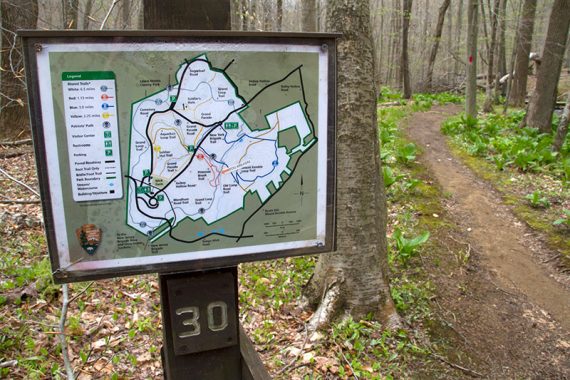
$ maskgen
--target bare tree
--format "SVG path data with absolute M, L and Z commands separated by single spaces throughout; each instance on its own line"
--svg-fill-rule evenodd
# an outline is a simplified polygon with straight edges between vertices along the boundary
M 78 14 L 79 0 L 62 0 L 62 8 L 64 24 L 63 27 L 65 29 L 78 29 Z
M 283 0 L 277 0 L 277 11 L 276 24 L 277 22 L 276 29 L 278 31 L 282 31 L 283 17 Z
M 451 0 L 443 0 L 443 2 L 439 9 L 438 18 L 434 35 L 433 43 L 429 57 L 426 84 L 427 89 L 431 89 L 432 85 L 433 77 L 433 71 L 436 58 L 441 38 L 444 23 L 445 19 L 445 15 L 449 7 Z
M 411 85 L 410 80 L 409 57 L 408 50 L 408 40 L 410 21 L 411 14 L 412 8 L 412 0 L 403 0 L 403 9 L 402 32 L 402 36 L 401 59 L 400 63 L 402 83 L 403 83 L 403 95 L 405 99 L 410 99 L 412 95 Z
M 537 128 L 544 133 L 551 133 L 552 116 L 556 100 L 556 92 L 559 79 L 570 26 L 570 0 L 555 0 L 551 11 L 545 43 L 541 58 L 541 63 L 538 69 L 537 74 L 536 87 L 531 97 L 526 118 L 526 125 L 533 128 Z
M 477 47 L 478 25 L 478 0 L 469 0 L 468 5 L 468 19 L 467 42 L 467 59 L 468 63 L 467 68 L 466 108 L 466 114 L 474 118 L 477 116 L 476 102 L 477 86 L 476 79 L 477 81 Z
M 391 326 L 400 321 L 390 296 L 388 281 L 386 231 L 386 215 L 385 192 L 380 167 L 375 91 L 373 80 L 373 50 L 371 34 L 369 4 L 367 0 L 331 0 L 327 7 L 328 30 L 344 33 L 338 44 L 338 108 L 337 153 L 339 157 L 337 169 L 337 248 L 335 252 L 321 256 L 312 279 L 308 285 L 305 294 L 312 305 L 319 305 L 310 323 L 310 328 L 317 328 L 329 322 L 336 316 L 350 314 L 356 319 L 371 313 Z
M 316 0 L 302 0 L 302 12 L 301 16 L 302 20 L 302 30 L 306 32 L 317 32 L 317 7 Z
M 491 41 L 489 47 L 488 54 L 487 77 L 486 97 L 483 108 L 483 112 L 491 112 L 493 108 L 494 98 L 493 91 L 494 87 L 495 65 L 495 57 L 497 41 L 497 34 L 498 14 L 500 6 L 500 0 L 494 0 L 494 7 L 489 9 L 491 22 Z
M 2 48 L 0 56 L 1 63 L 0 90 L 0 139 L 13 138 L 29 130 L 29 122 L 26 101 L 26 92 L 23 68 L 23 57 L 21 51 L 21 44 L 15 33 L 19 29 L 32 29 L 36 27 L 38 15 L 38 5 L 37 0 L 14 1 L 6 0 L 0 0 L 1 28 L 1 44 Z
M 519 107 L 524 107 L 527 91 L 527 87 L 529 56 L 531 49 L 537 0 L 525 0 L 524 3 L 521 17 L 518 28 L 516 48 L 516 56 L 514 70 L 513 81 L 511 85 L 511 90 L 509 94 L 509 102 L 512 106 Z

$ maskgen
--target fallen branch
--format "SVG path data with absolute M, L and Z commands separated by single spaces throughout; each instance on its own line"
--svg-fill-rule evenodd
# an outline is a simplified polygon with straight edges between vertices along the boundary
M 305 331 L 305 338 L 300 350 L 299 351 L 295 357 L 285 366 L 276 373 L 276 377 L 282 374 L 297 361 L 303 352 L 305 348 L 309 336 L 308 331 L 306 323 L 304 327 Z
M 108 19 L 117 3 L 118 3 L 122 0 L 113 0 L 113 1 L 104 19 L 101 24 L 100 29 L 101 30 L 103 30 Z
M 6 177 L 20 185 L 24 187 L 39 197 L 40 197 L 40 194 L 35 190 L 28 185 L 21 181 L 20 181 L 12 176 L 4 170 L 1 167 L 0 169 L 0 173 L 4 174 Z
M 1 152 L 0 154 L 0 158 L 4 159 L 17 157 L 33 152 L 30 150 L 25 150 L 27 151 L 9 152 Z
M 0 204 L 38 204 L 41 202 L 38 200 L 15 200 L 7 199 L 5 200 L 0 200 Z
M 448 360 L 442 356 L 437 354 L 433 352 L 430 352 L 430 355 L 448 365 L 463 372 L 472 376 L 479 377 L 484 377 L 483 374 L 473 370 L 452 362 Z
M 32 139 L 22 139 L 24 140 L 10 141 L 6 141 L 0 142 L 0 145 L 5 146 L 15 146 L 32 144 Z

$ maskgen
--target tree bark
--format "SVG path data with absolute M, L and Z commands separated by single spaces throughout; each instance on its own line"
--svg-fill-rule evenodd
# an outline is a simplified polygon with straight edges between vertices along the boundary
M 214 30 L 228 30 L 231 28 L 230 7 L 230 0 L 220 0 L 216 1 L 202 0 L 170 0 L 168 4 L 168 17 L 164 17 L 165 11 L 165 6 L 163 1 L 159 0 L 143 0 L 144 10 L 144 25 L 145 29 L 191 29 Z
M 278 32 L 282 31 L 283 10 L 283 0 L 277 0 L 277 7 L 276 28 Z
M 0 139 L 14 138 L 24 133 L 29 133 L 29 119 L 28 115 L 26 89 L 23 74 L 23 59 L 20 39 L 16 38 L 16 29 L 36 29 L 38 14 L 38 0 L 29 0 L 18 2 L 7 0 L 0 0 L 1 30 L 1 48 L 0 59 L 1 63 L 0 82 Z
M 519 107 L 524 107 L 527 93 L 527 86 L 529 59 L 529 55 L 531 51 L 532 40 L 536 10 L 537 0 L 525 0 L 523 6 L 522 15 L 519 24 L 517 36 L 516 51 L 516 55 L 513 79 L 509 96 L 509 102 L 512 106 Z
M 467 75 L 466 98 L 466 114 L 471 117 L 475 118 L 477 115 L 476 103 L 477 87 L 476 79 L 477 75 L 477 47 L 478 25 L 478 0 L 469 0 L 468 5 L 468 20 L 467 43 Z
M 317 9 L 316 0 L 302 0 L 302 30 L 305 32 L 317 32 L 317 19 L 316 15 L 317 13 Z
M 338 89 L 337 164 L 337 248 L 335 252 L 320 256 L 314 275 L 306 289 L 305 295 L 313 306 L 320 304 L 308 325 L 310 329 L 318 328 L 330 322 L 336 315 L 352 315 L 356 320 L 371 313 L 391 327 L 399 321 L 389 292 L 387 260 L 385 191 L 380 166 L 375 94 L 373 83 L 373 51 L 371 35 L 369 5 L 367 0 L 330 0 L 327 8 L 328 30 L 344 33 L 338 41 L 337 56 Z
M 498 21 L 499 35 L 497 49 L 498 50 L 496 60 L 496 69 L 498 73 L 497 77 L 500 78 L 507 74 L 506 47 L 506 23 L 507 25 L 506 10 L 507 0 L 501 0 L 501 4 L 498 17 L 499 23 Z M 495 81 L 495 103 L 498 103 L 500 95 L 506 95 L 507 85 L 499 83 L 499 81 Z
M 536 87 L 531 97 L 526 118 L 527 127 L 537 128 L 544 133 L 551 133 L 552 116 L 556 100 L 556 94 L 557 86 L 561 71 L 562 63 L 565 51 L 565 46 L 570 25 L 570 0 L 555 0 L 551 11 L 546 38 L 543 50 L 541 63 L 538 69 L 537 76 Z
M 444 23 L 445 19 L 445 15 L 449 7 L 451 0 L 443 0 L 443 2 L 439 9 L 438 20 L 436 25 L 436 29 L 434 35 L 434 39 L 429 58 L 428 65 L 428 69 L 427 74 L 426 83 L 428 91 L 432 88 L 433 75 L 433 71 L 436 58 L 441 38 Z
M 570 120 L 570 92 L 569 90 L 565 107 L 563 111 L 562 117 L 560 119 L 556 135 L 553 142 L 553 148 L 552 146 L 553 151 L 560 152 L 561 149 L 565 141 L 568 131 L 569 124 Z
M 401 74 L 403 85 L 403 97 L 406 99 L 410 99 L 412 95 L 409 65 L 408 42 L 409 28 L 412 9 L 412 0 L 403 0 L 402 39 L 402 46 L 400 66 L 401 68 Z
M 495 70 L 495 54 L 497 38 L 497 34 L 498 14 L 500 6 L 500 0 L 495 0 L 494 4 L 493 9 L 489 9 L 489 11 L 491 22 L 491 42 L 489 47 L 488 56 L 487 78 L 486 97 L 484 104 L 483 111 L 489 113 L 487 112 L 492 112 L 493 108 L 494 98 L 493 94 Z

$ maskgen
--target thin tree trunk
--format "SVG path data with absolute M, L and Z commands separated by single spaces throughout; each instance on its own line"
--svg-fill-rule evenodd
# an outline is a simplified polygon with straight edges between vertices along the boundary
M 402 44 L 401 67 L 401 73 L 403 84 L 403 95 L 405 99 L 410 99 L 412 95 L 411 85 L 410 80 L 409 59 L 408 48 L 408 40 L 410 20 L 412 8 L 412 0 L 403 0 L 403 13 Z
M 527 126 L 534 128 L 538 128 L 542 133 L 551 133 L 552 116 L 556 100 L 556 94 L 558 81 L 560 77 L 561 69 L 566 46 L 565 46 L 570 26 L 570 0 L 555 0 L 553 6 L 549 20 L 548 29 L 540 64 L 537 75 L 536 87 L 530 100 L 526 120 Z
M 459 5 L 457 11 L 456 30 L 455 35 L 456 39 L 455 52 L 458 57 L 459 55 L 462 39 L 463 15 L 463 0 L 459 0 Z M 460 71 L 460 64 L 458 60 L 454 60 L 454 75 L 456 79 Z
M 86 0 L 84 9 L 83 18 L 83 28 L 84 30 L 88 30 L 90 21 L 91 14 L 93 7 L 93 0 Z
M 79 0 L 66 0 L 64 3 L 64 29 L 77 29 L 78 19 L 78 14 Z
M 317 9 L 316 0 L 302 0 L 302 13 L 301 17 L 302 19 L 302 30 L 305 32 L 317 32 L 317 20 L 316 13 Z
M 517 36 L 516 51 L 516 55 L 513 79 L 511 90 L 509 94 L 509 102 L 512 106 L 519 107 L 524 107 L 527 93 L 527 86 L 529 59 L 529 55 L 531 50 L 532 40 L 536 10 L 537 0 L 525 0 L 523 6 L 522 15 L 519 24 Z
M 484 112 L 492 112 L 493 108 L 494 99 L 493 92 L 494 76 L 495 74 L 494 69 L 496 44 L 497 28 L 498 18 L 498 14 L 500 6 L 500 0 L 495 0 L 494 4 L 493 9 L 489 9 L 491 20 L 491 41 L 488 54 L 487 86 L 486 89 L 486 97 L 483 109 Z
M 386 327 L 393 327 L 395 322 L 399 322 L 390 294 L 388 282 L 386 231 L 386 214 L 385 193 L 380 165 L 375 93 L 373 83 L 373 49 L 370 28 L 369 2 L 365 0 L 331 0 L 327 7 L 328 30 L 340 32 L 344 35 L 338 42 L 338 91 L 337 154 L 343 159 L 338 161 L 337 172 L 337 251 L 320 256 L 314 275 L 306 289 L 305 295 L 313 305 L 319 305 L 309 324 L 309 329 L 314 329 L 329 323 L 335 316 L 350 315 L 357 320 L 369 314 L 386 322 Z
M 240 3 L 241 29 L 243 31 L 247 31 L 248 29 L 248 16 L 249 18 L 248 9 L 248 5 L 247 0 L 241 0 Z
M 569 90 L 565 107 L 563 111 L 562 117 L 560 119 L 556 135 L 553 142 L 553 148 L 552 146 L 553 151 L 560 152 L 561 149 L 565 141 L 568 131 L 569 124 L 570 120 L 570 92 Z
M 277 0 L 277 14 L 276 21 L 277 23 L 276 28 L 278 32 L 282 31 L 283 11 L 283 0 Z
M 478 0 L 469 0 L 468 5 L 468 19 L 467 42 L 467 76 L 466 99 L 466 114 L 475 119 L 477 115 L 476 103 L 477 87 L 477 47 L 478 25 Z
M 448 59 L 450 56 L 450 52 L 454 51 L 453 50 L 453 36 L 452 38 L 453 32 L 452 34 L 453 28 L 453 4 L 450 4 L 448 12 L 450 16 L 446 18 L 447 24 L 447 45 Z M 447 69 L 447 81 L 448 85 L 452 82 L 453 76 L 452 70 L 448 68 Z
M 445 19 L 445 15 L 449 7 L 451 0 L 443 0 L 443 2 L 439 9 L 438 18 L 434 35 L 434 39 L 429 58 L 428 65 L 427 77 L 426 81 L 428 92 L 432 87 L 433 75 L 433 71 L 436 58 L 443 29 Z
M 22 75 L 23 67 L 23 59 L 21 51 L 21 40 L 17 38 L 15 32 L 19 29 L 32 29 L 36 28 L 38 16 L 38 0 L 29 0 L 22 2 L 16 2 L 9 0 L 0 0 L 1 29 L 1 46 L 0 61 L 1 65 L 0 80 L 0 132 L 0 139 L 13 138 L 29 131 L 29 123 L 25 82 Z

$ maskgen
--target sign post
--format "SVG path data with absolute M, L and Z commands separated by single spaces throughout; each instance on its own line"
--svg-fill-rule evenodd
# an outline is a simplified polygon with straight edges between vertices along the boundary
M 246 336 L 239 330 L 237 298 L 237 263 L 332 251 L 334 247 L 335 154 L 335 86 L 336 34 L 153 31 L 149 32 L 52 32 L 24 31 L 23 35 L 33 135 L 49 252 L 56 283 L 61 283 L 159 272 L 163 307 L 164 340 L 163 361 L 167 378 L 220 378 L 236 379 L 236 373 L 242 373 L 244 379 L 267 377 Z

